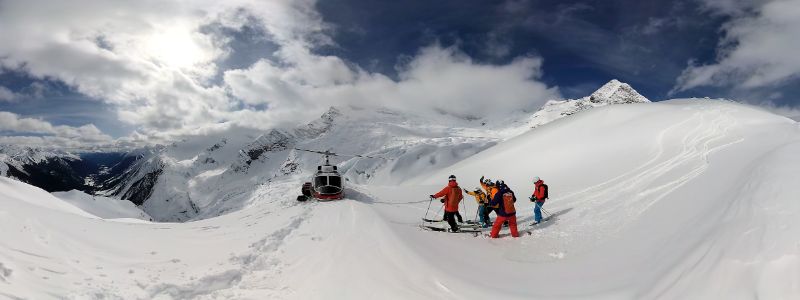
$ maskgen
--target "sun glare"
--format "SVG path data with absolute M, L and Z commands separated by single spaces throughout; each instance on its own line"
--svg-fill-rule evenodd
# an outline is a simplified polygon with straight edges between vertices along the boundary
M 178 27 L 174 27 L 165 31 L 159 32 L 153 35 L 148 39 L 146 49 L 149 55 L 160 63 L 165 65 L 171 68 L 184 69 L 190 68 L 209 59 L 210 53 L 203 48 L 202 44 L 203 42 L 202 37 L 197 36 L 190 30 Z

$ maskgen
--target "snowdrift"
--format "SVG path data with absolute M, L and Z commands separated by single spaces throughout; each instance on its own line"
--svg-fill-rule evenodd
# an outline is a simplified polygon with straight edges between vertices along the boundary
M 110 198 L 106 197 L 89 195 L 81 191 L 73 190 L 66 192 L 57 192 L 51 193 L 56 197 L 81 209 L 97 217 L 105 219 L 123 219 L 128 218 L 148 221 L 152 221 L 152 218 L 129 201 Z
M 293 201 L 303 174 L 289 175 L 255 187 L 243 208 L 221 216 L 185 223 L 120 223 L 98 219 L 25 184 L 0 178 L 0 224 L 4 238 L 0 240 L 0 296 L 27 298 L 224 299 L 486 299 L 792 299 L 800 297 L 800 202 L 796 201 L 800 188 L 793 176 L 800 167 L 800 126 L 791 120 L 727 101 L 676 100 L 664 102 L 602 107 L 577 113 L 498 144 L 440 170 L 419 174 L 428 168 L 397 169 L 394 177 L 364 185 L 350 185 L 344 201 L 322 203 Z M 439 205 L 430 206 L 426 196 L 440 189 L 449 174 L 456 174 L 463 187 L 474 188 L 480 175 L 506 180 L 519 196 L 518 208 L 520 223 L 530 223 L 532 212 L 526 198 L 533 189 L 529 179 L 538 175 L 550 185 L 551 198 L 544 207 L 555 215 L 550 221 L 533 228 L 527 236 L 495 240 L 467 235 L 421 231 L 417 226 L 422 215 L 437 216 Z M 476 204 L 468 198 L 462 215 L 473 218 Z M 432 149 L 427 156 L 460 157 Z

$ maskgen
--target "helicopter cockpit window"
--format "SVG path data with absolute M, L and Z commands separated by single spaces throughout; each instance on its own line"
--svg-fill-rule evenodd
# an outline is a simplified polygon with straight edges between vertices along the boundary
M 329 179 L 329 185 L 340 187 L 341 187 L 341 177 L 335 176 L 330 176 Z
M 315 186 L 323 186 L 328 185 L 328 181 L 326 176 L 315 177 Z

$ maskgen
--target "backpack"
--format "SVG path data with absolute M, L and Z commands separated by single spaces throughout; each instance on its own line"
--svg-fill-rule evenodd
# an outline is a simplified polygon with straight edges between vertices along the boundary
M 548 192 L 550 188 L 545 184 L 543 183 L 537 187 L 533 194 L 531 198 L 532 201 L 542 201 L 542 202 L 549 198 Z M 541 188 L 543 188 L 543 194 L 540 198 L 536 196 Z
M 549 199 L 549 197 L 548 193 L 549 187 L 545 184 L 544 183 L 540 186 L 544 187 L 544 199 Z
M 511 214 L 515 213 L 514 198 L 513 194 L 509 192 L 507 192 L 502 195 L 503 200 L 503 207 L 505 211 L 506 214 Z

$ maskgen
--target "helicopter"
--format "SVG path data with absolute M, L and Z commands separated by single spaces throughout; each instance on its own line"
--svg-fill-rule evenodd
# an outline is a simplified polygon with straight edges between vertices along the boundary
M 328 151 L 322 151 L 294 148 L 296 150 L 324 155 L 324 164 L 319 166 L 314 174 L 311 182 L 305 182 L 302 186 L 301 190 L 302 194 L 297 197 L 297 201 L 305 201 L 312 198 L 322 201 L 339 200 L 344 198 L 344 187 L 342 177 L 336 165 L 331 165 L 330 160 L 330 156 L 351 157 L 374 158 L 369 156 L 359 155 L 355 155 L 339 154 Z

